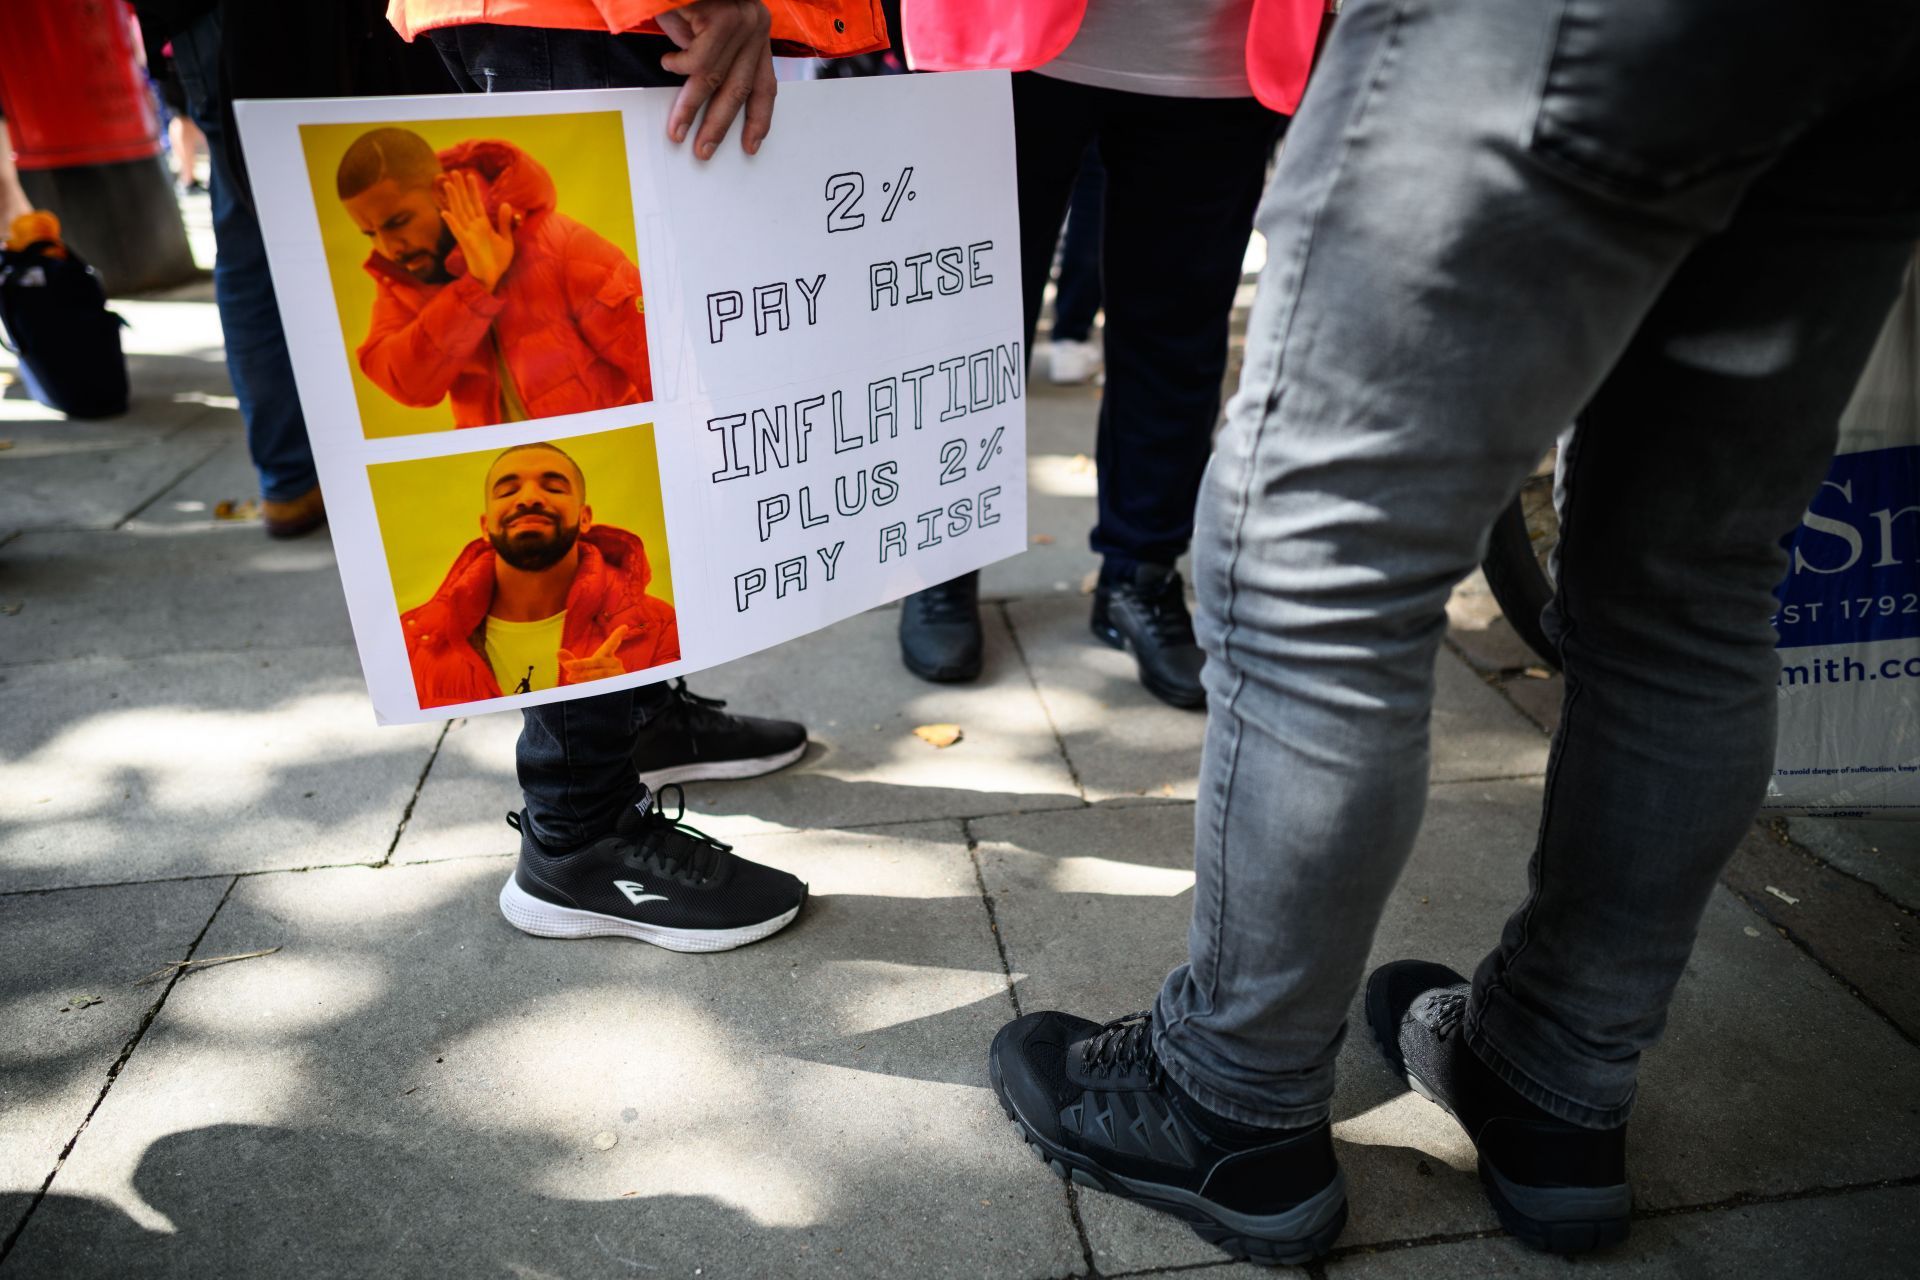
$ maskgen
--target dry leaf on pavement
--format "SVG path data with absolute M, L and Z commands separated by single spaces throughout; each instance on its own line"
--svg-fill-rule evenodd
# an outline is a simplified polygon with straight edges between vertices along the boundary
M 916 727 L 913 731 L 915 735 L 936 748 L 948 747 L 960 741 L 964 735 L 960 726 L 953 724 L 930 724 Z

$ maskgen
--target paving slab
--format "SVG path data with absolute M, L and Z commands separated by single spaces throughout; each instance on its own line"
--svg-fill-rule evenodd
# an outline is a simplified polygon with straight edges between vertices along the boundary
M 698 694 L 726 699 L 730 712 L 800 720 L 812 734 L 809 751 L 799 764 L 765 778 L 733 783 L 701 783 L 688 787 L 689 807 L 702 828 L 728 833 L 762 829 L 843 827 L 1082 805 L 1038 697 L 995 610 L 985 614 L 986 674 L 977 685 L 937 686 L 920 681 L 899 664 L 894 609 L 877 609 L 772 649 L 689 678 Z M 436 763 L 402 844 L 404 857 L 451 823 L 475 823 L 470 832 L 491 841 L 505 807 L 517 801 L 510 744 L 519 718 L 499 715 L 474 720 L 450 739 L 444 767 Z M 915 727 L 935 723 L 959 724 L 965 736 L 954 746 L 936 749 L 912 734 Z
M 1726 869 L 1722 879 L 1757 914 L 1794 941 L 1897 1026 L 1914 1045 L 1920 1043 L 1920 926 L 1920 920 L 1862 881 L 1839 872 L 1781 839 L 1770 824 L 1755 824 Z
M 1475 1280 L 1482 1277 L 1612 1276 L 1682 1280 L 1742 1280 L 1756 1276 L 1840 1275 L 1852 1280 L 1903 1280 L 1913 1274 L 1915 1250 L 1920 1250 L 1920 1188 L 1900 1187 L 1695 1213 L 1639 1219 L 1627 1244 L 1615 1250 L 1574 1260 L 1542 1256 L 1504 1237 L 1338 1257 L 1326 1267 L 1329 1280 Z M 1237 1266 L 1205 1275 L 1239 1278 Z
M 331 546 L 325 531 L 288 543 L 268 540 L 258 526 L 236 523 L 217 528 L 149 528 L 91 532 L 25 532 L 7 544 L 0 566 L 0 594 L 24 604 L 18 615 L 0 617 L 0 666 L 94 657 L 134 658 L 201 650 L 268 650 L 351 642 L 351 631 Z
M 1920 910 L 1920 821 L 1863 821 L 1822 818 L 1793 818 L 1785 820 L 1791 838 L 1827 863 L 1870 884 L 1910 910 Z
M 24 1232 L 9 1266 L 24 1276 L 121 1276 L 136 1257 L 141 1275 L 802 1275 L 1065 1276 L 1082 1259 L 1062 1192 L 1045 1171 L 999 1138 L 1006 1128 L 984 1082 L 983 1046 L 1009 1009 L 1003 973 L 958 823 L 931 823 L 882 832 L 775 835 L 746 841 L 742 852 L 803 874 L 816 895 L 792 930 L 762 944 L 719 955 L 680 956 L 624 940 L 540 941 L 513 932 L 494 907 L 508 859 L 252 877 L 238 887 L 201 946 L 210 955 L 281 945 L 278 955 L 194 972 L 180 983 Z
M 227 434 L 219 447 L 194 469 L 176 477 L 128 522 L 128 530 L 137 535 L 220 531 L 239 525 L 251 526 L 262 537 L 258 517 L 259 480 L 242 434 L 237 431 Z M 222 503 L 232 504 L 228 518 L 217 514 Z M 232 519 L 235 511 L 247 513 L 244 519 Z
M 7 709 L 0 726 L 0 891 L 381 860 L 441 732 L 439 725 L 376 727 L 352 648 L 334 646 L 247 653 L 191 653 L 126 660 L 87 659 L 0 670 Z
M 11 1236 L 27 1203 L 37 1194 L 107 1084 L 108 1073 L 162 994 L 162 986 L 133 984 L 167 963 L 182 958 L 226 892 L 229 880 L 217 879 L 0 897 L 0 1091 L 0 1242 Z
M 1134 658 L 1094 641 L 1087 628 L 1087 600 L 1078 598 L 1020 600 L 1007 605 L 1008 615 L 1080 782 L 1091 801 L 1146 797 L 1191 799 L 1196 795 L 1200 755 L 1205 733 L 1205 714 L 1167 706 L 1140 686 Z M 1433 722 L 1433 780 L 1443 782 L 1473 778 L 1530 776 L 1544 771 L 1548 740 L 1452 653 L 1440 653 Z
M 1920 1168 L 1920 1054 L 1786 942 L 1723 891 L 1712 901 L 1692 963 L 1672 1006 L 1668 1041 L 1646 1059 L 1632 1140 L 1637 1204 L 1658 1209 L 1907 1177 Z M 1025 1010 L 1064 1007 L 1092 1018 L 1116 1017 L 1149 1004 L 1166 970 L 1183 960 L 1190 907 L 1190 815 L 1177 807 L 1103 808 L 985 820 L 973 825 L 983 874 Z M 1537 823 L 1540 784 L 1533 781 L 1436 785 L 1414 855 L 1384 914 L 1370 963 L 1418 955 L 1470 972 L 1525 892 L 1525 863 Z M 1400 1088 L 1364 1034 L 1353 1034 L 1342 1051 L 1334 1107 L 1337 1141 L 1353 1199 L 1345 1244 L 1368 1244 L 1492 1230 L 1496 1225 L 1479 1191 L 1470 1143 L 1438 1109 Z M 1085 1193 L 1080 1208 L 1101 1270 L 1109 1273 L 1214 1262 L 1221 1256 L 1176 1222 L 1109 1197 Z
M 0 455 L 0 529 L 106 529 L 116 526 L 184 473 L 204 461 L 221 445 L 223 434 L 207 426 L 210 420 L 229 416 L 202 405 L 189 405 L 157 422 L 154 415 L 98 421 L 13 421 L 0 414 L 0 436 L 13 441 Z

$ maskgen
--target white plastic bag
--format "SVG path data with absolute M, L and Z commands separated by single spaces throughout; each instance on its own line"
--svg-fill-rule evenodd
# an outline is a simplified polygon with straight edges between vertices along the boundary
M 1909 276 L 1840 425 L 1838 452 L 1790 545 L 1791 570 L 1778 592 L 1782 605 L 1775 619 L 1782 662 L 1776 766 L 1764 807 L 1767 811 L 1835 817 L 1920 818 L 1920 265 Z

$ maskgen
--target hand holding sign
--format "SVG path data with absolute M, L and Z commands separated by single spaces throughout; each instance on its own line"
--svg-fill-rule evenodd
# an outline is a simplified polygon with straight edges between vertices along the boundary
M 497 211 L 497 223 L 488 219 L 477 175 L 470 171 L 459 171 L 436 180 L 435 188 L 446 224 L 465 257 L 467 272 L 491 292 L 512 262 L 515 250 L 513 234 L 515 214 L 510 204 L 502 201 Z
M 747 154 L 755 154 L 769 132 L 776 86 L 768 38 L 772 15 L 760 0 L 696 0 L 658 14 L 654 20 L 681 51 L 663 56 L 661 66 L 668 72 L 688 77 L 668 117 L 668 135 L 675 142 L 683 141 L 704 104 L 706 108 L 694 146 L 699 157 L 711 159 L 743 105 L 746 112 L 741 141 Z
M 625 667 L 618 655 L 619 647 L 629 633 L 629 628 L 623 625 L 616 628 L 594 653 L 584 658 L 577 658 L 566 648 L 559 649 L 557 655 L 566 683 L 573 684 L 602 679 L 625 674 Z

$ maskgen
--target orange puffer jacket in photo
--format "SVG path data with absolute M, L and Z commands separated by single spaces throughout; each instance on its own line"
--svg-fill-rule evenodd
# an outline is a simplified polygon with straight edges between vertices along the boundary
M 455 428 L 491 425 L 507 419 L 498 370 L 502 355 L 527 417 L 536 418 L 608 408 L 652 399 L 640 273 L 623 252 L 595 231 L 557 211 L 554 182 L 541 164 L 509 142 L 473 139 L 439 153 L 443 170 L 478 174 L 490 221 L 503 201 L 517 213 L 514 259 L 492 293 L 464 272 L 464 257 L 457 248 L 446 261 L 453 281 L 426 285 L 376 253 L 364 264 L 378 285 L 369 332 L 357 353 L 362 372 L 388 395 L 407 406 L 431 407 L 450 397 Z
M 409 42 L 422 32 L 438 27 L 478 23 L 558 29 L 661 34 L 656 15 L 691 2 L 687 0 L 389 0 L 387 20 Z M 844 57 L 886 49 L 891 41 L 879 0 L 764 0 L 772 18 L 771 37 L 774 53 L 785 56 Z
M 561 647 L 579 656 L 595 652 L 620 625 L 630 628 L 617 653 L 629 674 L 680 659 L 676 614 L 672 605 L 647 593 L 652 573 L 642 540 L 628 531 L 596 524 L 580 534 L 578 567 L 568 594 Z M 475 539 L 460 553 L 440 587 L 426 603 L 404 613 L 401 619 L 419 702 L 423 709 L 503 696 L 484 650 L 484 628 L 494 589 L 496 554 L 487 539 Z

